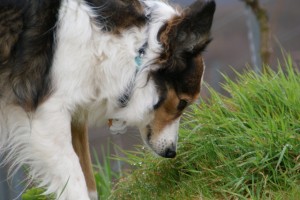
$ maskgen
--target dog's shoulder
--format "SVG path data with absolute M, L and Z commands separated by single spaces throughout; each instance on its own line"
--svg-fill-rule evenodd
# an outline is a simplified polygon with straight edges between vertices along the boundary
M 142 4 L 139 0 L 86 0 L 86 3 L 94 9 L 97 15 L 97 20 L 101 25 L 103 27 L 103 31 L 106 31 L 118 34 L 124 30 L 133 27 L 140 27 L 144 26 L 147 20 L 145 15 L 144 8 Z

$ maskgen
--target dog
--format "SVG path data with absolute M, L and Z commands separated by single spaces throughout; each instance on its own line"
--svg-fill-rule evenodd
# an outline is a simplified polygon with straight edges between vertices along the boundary
M 59 199 L 76 200 L 98 199 L 92 171 L 88 142 L 87 127 L 91 124 L 103 124 L 110 119 L 125 121 L 127 125 L 138 127 L 144 143 L 158 155 L 167 158 L 175 158 L 180 116 L 185 108 L 199 97 L 200 87 L 205 65 L 202 57 L 202 53 L 211 40 L 211 28 L 216 5 L 213 0 L 197 0 L 186 9 L 175 8 L 165 1 L 153 0 L 48 0 L 34 1 L 0 0 L 0 146 L 3 157 L 2 165 L 10 163 L 12 172 L 23 165 L 27 166 L 30 180 L 34 180 L 36 186 L 45 188 L 45 194 L 53 193 Z

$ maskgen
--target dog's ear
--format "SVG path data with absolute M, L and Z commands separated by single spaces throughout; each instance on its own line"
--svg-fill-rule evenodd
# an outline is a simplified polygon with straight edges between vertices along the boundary
M 177 47 L 182 49 L 180 50 L 185 50 L 189 52 L 195 53 L 199 53 L 199 51 L 203 50 L 211 40 L 210 35 L 210 31 L 212 24 L 216 5 L 214 1 L 210 1 L 206 2 L 202 0 L 198 0 L 189 7 L 184 13 L 184 17 L 181 23 L 179 24 L 177 34 L 174 39 L 180 44 L 182 45 Z
M 210 34 L 210 30 L 212 25 L 213 17 L 215 11 L 216 5 L 215 1 L 212 0 L 208 1 L 202 0 L 198 0 L 184 10 L 181 16 L 177 16 L 171 20 L 166 23 L 161 29 L 158 34 L 158 39 L 163 45 L 165 50 L 161 56 L 161 61 L 169 62 L 172 67 L 178 64 L 183 54 L 190 53 L 188 54 L 196 55 L 200 53 L 204 50 L 211 40 Z M 178 68 L 181 66 L 175 66 Z

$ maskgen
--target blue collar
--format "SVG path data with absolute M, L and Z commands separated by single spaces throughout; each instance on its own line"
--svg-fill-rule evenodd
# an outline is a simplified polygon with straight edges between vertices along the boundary
M 141 70 L 142 62 L 142 60 L 145 54 L 145 51 L 148 45 L 147 41 L 146 43 L 144 43 L 142 47 L 138 50 L 138 54 L 135 58 L 135 60 L 137 71 Z

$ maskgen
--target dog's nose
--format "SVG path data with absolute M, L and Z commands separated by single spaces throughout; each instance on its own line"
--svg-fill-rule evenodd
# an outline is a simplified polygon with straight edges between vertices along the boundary
M 176 152 L 174 148 L 170 148 L 166 149 L 164 157 L 167 158 L 174 158 L 176 156 Z

